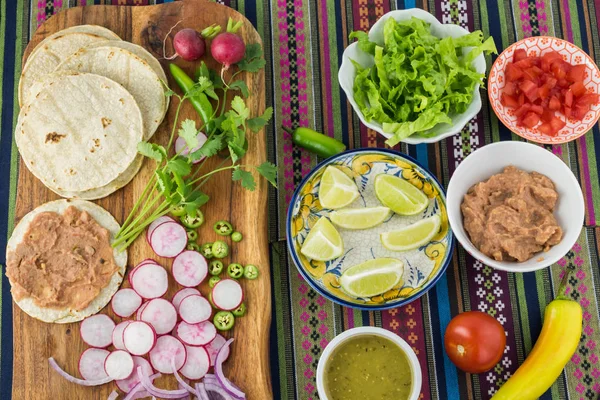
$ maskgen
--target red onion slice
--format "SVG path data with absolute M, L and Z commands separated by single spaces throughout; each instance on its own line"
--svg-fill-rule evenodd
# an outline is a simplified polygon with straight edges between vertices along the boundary
M 206 390 L 205 387 L 204 383 L 196 383 L 195 388 L 196 386 L 196 390 L 199 400 L 210 400 L 210 399 Z
M 213 392 L 217 394 L 222 397 L 222 400 L 235 400 L 225 389 L 218 385 L 213 383 L 205 383 L 204 385 L 207 392 Z
M 109 396 L 108 396 L 107 400 L 115 400 L 117 399 L 119 395 L 118 392 L 117 392 L 113 390 Z
M 125 400 L 131 400 L 143 398 L 148 397 L 149 394 L 147 392 L 143 387 L 141 383 L 138 383 L 133 387 L 124 399 Z M 162 376 L 159 372 L 155 374 L 149 376 L 149 380 L 153 381 L 158 378 Z
M 224 389 L 235 398 L 239 400 L 246 400 L 246 395 L 241 390 L 230 381 L 226 378 L 223 372 L 223 363 L 228 356 L 228 350 L 230 345 L 235 339 L 231 338 L 222 346 L 217 355 L 214 368 L 215 370 L 215 374 L 219 382 Z
M 52 356 L 48 360 L 50 365 L 57 373 L 70 382 L 83 386 L 97 386 L 105 384 L 114 380 L 110 377 L 102 378 L 104 379 L 89 381 L 91 380 L 85 380 L 74 377 L 63 370 L 56 362 Z
M 182 389 L 176 390 L 168 390 L 157 388 L 153 385 L 149 378 L 143 371 L 141 367 L 138 367 L 137 372 L 141 383 L 146 390 L 153 396 L 157 396 L 166 399 L 179 399 L 187 394 L 187 390 Z
M 198 395 L 195 389 L 182 379 L 177 370 L 175 363 L 175 358 L 173 357 L 171 361 L 171 363 L 172 369 L 176 379 L 181 387 L 193 395 L 198 396 Z

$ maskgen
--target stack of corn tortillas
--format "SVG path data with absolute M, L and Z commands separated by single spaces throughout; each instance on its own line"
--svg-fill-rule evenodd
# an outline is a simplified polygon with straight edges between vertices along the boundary
M 168 98 L 164 96 L 163 82 L 167 80 L 160 63 L 144 48 L 122 40 L 113 32 L 100 26 L 83 25 L 65 29 L 44 39 L 32 52 L 23 68 L 19 85 L 19 100 L 21 107 L 15 137 L 20 154 L 30 171 L 50 189 L 63 197 L 91 200 L 104 197 L 124 186 L 136 175 L 142 165 L 143 157 L 137 153 L 137 144 L 152 137 L 164 118 L 168 108 Z

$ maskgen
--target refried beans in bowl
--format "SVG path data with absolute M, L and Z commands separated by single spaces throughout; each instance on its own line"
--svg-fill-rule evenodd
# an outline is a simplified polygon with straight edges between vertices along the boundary
M 512 165 L 504 168 L 503 172 L 492 176 L 487 180 L 473 185 L 465 195 L 460 207 L 463 218 L 463 226 L 473 245 L 484 254 L 498 261 L 512 261 L 523 262 L 532 258 L 541 251 L 545 252 L 561 241 L 564 232 L 553 214 L 559 197 L 553 181 L 546 176 L 536 172 L 526 172 Z

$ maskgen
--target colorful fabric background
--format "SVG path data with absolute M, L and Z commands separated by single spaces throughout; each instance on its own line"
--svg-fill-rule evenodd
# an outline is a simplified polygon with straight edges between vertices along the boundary
M 382 312 L 364 312 L 339 307 L 321 297 L 304 282 L 288 256 L 284 240 L 285 212 L 295 187 L 319 160 L 303 150 L 292 145 L 290 137 L 280 127 L 308 126 L 342 140 L 350 147 L 383 147 L 382 138 L 359 123 L 337 82 L 337 70 L 351 30 L 366 30 L 386 11 L 401 8 L 420 7 L 430 12 L 443 22 L 458 24 L 470 30 L 480 29 L 494 38 L 500 51 L 521 38 L 536 35 L 552 35 L 571 41 L 585 50 L 600 65 L 600 0 L 237 0 L 225 0 L 226 4 L 243 12 L 254 24 L 264 39 L 267 62 L 267 102 L 275 107 L 275 116 L 269 128 L 269 156 L 279 168 L 279 190 L 270 192 L 270 224 L 273 289 L 273 312 L 271 360 L 275 399 L 317 399 L 315 373 L 320 354 L 330 340 L 345 329 L 366 325 L 380 326 L 399 334 L 414 347 L 423 368 L 422 399 L 488 399 L 523 361 L 539 336 L 546 304 L 553 299 L 565 267 L 576 269 L 569 280 L 568 294 L 582 305 L 584 312 L 583 334 L 578 348 L 564 372 L 542 399 L 598 399 L 600 392 L 600 272 L 598 255 L 600 247 L 600 179 L 598 174 L 600 139 L 598 126 L 583 137 L 567 145 L 546 147 L 571 167 L 582 186 L 586 204 L 585 226 L 577 243 L 555 266 L 535 273 L 513 274 L 494 270 L 475 260 L 459 247 L 446 274 L 432 290 L 420 299 L 403 307 Z M 2 93 L 0 147 L 0 248 L 4 248 L 13 223 L 18 154 L 14 146 L 12 131 L 18 112 L 15 94 L 24 47 L 37 26 L 54 13 L 71 6 L 87 4 L 155 4 L 147 0 L 78 1 L 56 0 L 0 0 L 0 85 Z M 506 329 L 507 347 L 501 362 L 492 370 L 484 374 L 470 375 L 457 370 L 443 352 L 443 333 L 451 317 L 466 310 L 480 310 L 494 316 Z M 400 150 L 416 158 L 433 172 L 445 186 L 457 165 L 472 151 L 493 141 L 519 139 L 496 120 L 484 92 L 482 111 L 456 136 L 432 145 L 400 146 Z M 7 278 L 2 274 L 0 370 L 0 399 L 10 399 L 12 368 L 12 305 Z M 0 251 L 0 263 L 4 262 L 4 251 Z M 489 69 L 494 58 L 487 59 Z

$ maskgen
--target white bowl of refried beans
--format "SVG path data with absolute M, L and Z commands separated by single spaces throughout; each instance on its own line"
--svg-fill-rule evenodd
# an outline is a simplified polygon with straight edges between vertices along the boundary
M 562 258 L 576 242 L 582 230 L 585 210 L 583 194 L 576 178 L 565 162 L 543 147 L 523 142 L 507 141 L 487 145 L 473 152 L 456 169 L 449 182 L 447 194 L 448 219 L 457 239 L 466 251 L 484 264 L 500 270 L 515 272 L 530 272 L 550 266 Z

